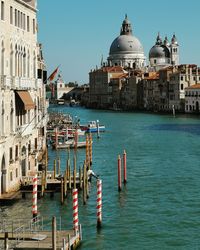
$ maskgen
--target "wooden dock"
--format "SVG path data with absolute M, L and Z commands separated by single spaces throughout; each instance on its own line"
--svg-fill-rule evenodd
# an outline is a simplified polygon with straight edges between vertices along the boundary
M 48 231 L 44 231 L 37 233 L 28 235 L 24 235 L 26 240 L 23 241 L 18 243 L 13 249 L 16 250 L 37 250 L 35 249 L 46 250 L 53 249 L 52 240 L 52 232 Z M 61 250 L 76 249 L 80 243 L 81 238 L 79 234 L 74 235 L 74 231 L 73 230 L 70 230 L 66 231 L 57 231 L 56 242 L 56 250 Z M 69 242 L 66 241 L 69 239 Z
M 4 241 L 4 246 L 8 247 L 5 249 L 22 250 L 47 250 L 51 249 L 60 250 L 76 249 L 80 245 L 82 238 L 82 232 L 80 224 L 77 230 L 57 230 L 56 223 L 56 219 L 57 218 L 53 217 L 52 222 L 52 230 L 44 230 L 43 219 L 37 217 L 38 222 L 33 220 L 35 219 L 30 220 L 28 224 L 22 224 L 16 227 L 16 223 L 12 221 L 13 222 L 4 221 L 0 222 L 0 241 Z

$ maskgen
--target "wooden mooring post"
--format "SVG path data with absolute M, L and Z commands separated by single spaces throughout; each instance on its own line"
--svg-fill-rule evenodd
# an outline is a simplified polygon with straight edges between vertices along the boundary
M 84 161 L 83 170 L 83 203 L 85 206 L 87 198 L 86 187 L 86 177 L 87 179 L 86 175 L 87 177 L 86 166 L 86 161 Z
M 64 203 L 63 189 L 63 177 L 61 177 L 61 195 L 60 193 L 61 197 L 61 205 L 65 204 Z
M 123 161 L 124 175 L 124 186 L 127 182 L 127 163 L 126 156 L 126 152 L 124 149 L 123 157 Z
M 52 249 L 55 250 L 57 249 L 56 242 L 57 244 L 56 239 L 56 229 L 57 231 L 56 226 L 56 218 L 57 217 L 53 216 L 52 221 Z
M 5 232 L 4 241 L 4 250 L 8 250 L 9 249 L 8 240 L 8 232 Z
M 56 177 L 56 159 L 54 159 L 54 180 Z
M 118 190 L 120 193 L 121 189 L 121 159 L 119 154 L 118 156 Z

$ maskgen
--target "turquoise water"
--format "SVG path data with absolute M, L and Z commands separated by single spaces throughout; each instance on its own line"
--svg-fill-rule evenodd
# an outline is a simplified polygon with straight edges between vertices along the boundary
M 90 120 L 98 120 L 106 126 L 106 132 L 101 134 L 100 140 L 93 136 L 93 170 L 101 177 L 103 184 L 103 220 L 101 232 L 96 230 L 96 191 L 95 180 L 93 181 L 87 205 L 83 205 L 81 192 L 79 196 L 79 220 L 82 225 L 83 233 L 83 241 L 80 249 L 95 250 L 106 249 L 134 249 L 141 250 L 150 249 L 154 250 L 161 249 L 200 249 L 200 183 L 199 179 L 200 175 L 199 153 L 200 147 L 200 132 L 199 117 L 193 117 L 165 115 L 133 113 L 127 113 L 93 110 L 78 108 L 63 107 L 59 109 L 78 117 L 83 124 Z M 52 199 L 47 196 L 39 201 L 39 211 L 43 216 L 51 215 L 62 216 L 63 227 L 72 227 L 72 214 L 71 195 L 66 199 L 64 206 L 60 206 L 59 193 Z M 31 197 L 9 207 L 1 207 L 1 213 L 5 218 L 9 215 L 13 217 L 31 215 Z M 117 180 L 117 160 L 118 154 L 122 155 L 125 148 L 127 153 L 127 186 L 122 188 L 122 192 L 118 193 Z M 65 168 L 67 153 L 63 149 L 59 153 L 63 169 Z M 82 165 L 85 154 L 85 150 L 78 150 L 78 165 Z M 50 159 L 49 169 L 52 169 L 52 162 L 56 155 L 55 151 L 49 153 Z

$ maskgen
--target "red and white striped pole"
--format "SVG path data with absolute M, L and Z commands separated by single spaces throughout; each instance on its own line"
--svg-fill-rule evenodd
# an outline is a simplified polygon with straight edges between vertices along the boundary
M 118 190 L 120 193 L 121 189 L 121 159 L 119 154 L 118 156 Z
M 37 183 L 38 185 L 37 180 L 37 173 L 33 178 L 33 190 L 32 205 L 32 210 L 33 218 L 37 217 L 38 212 L 37 209 Z
M 78 189 L 73 189 L 73 226 L 75 231 L 79 230 L 78 229 Z
M 98 179 L 97 180 L 97 228 L 101 228 L 102 220 L 102 180 Z
M 123 156 L 123 160 L 124 174 L 124 184 L 126 184 L 127 180 L 127 171 L 126 166 L 127 168 L 126 159 L 126 151 L 124 150 Z

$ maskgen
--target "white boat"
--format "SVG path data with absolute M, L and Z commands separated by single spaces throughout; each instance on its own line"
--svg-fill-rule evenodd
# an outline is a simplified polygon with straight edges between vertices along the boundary
M 105 132 L 105 127 L 104 125 L 100 125 L 98 120 L 96 121 L 90 121 L 89 120 L 88 125 L 82 125 L 80 126 L 82 130 L 85 130 L 87 132 L 98 132 L 96 133 L 101 132 Z
M 81 148 L 86 147 L 86 141 L 78 141 L 77 144 L 75 143 L 74 139 L 69 139 L 71 140 L 68 140 L 64 142 L 61 143 L 60 141 L 57 145 L 57 147 L 55 143 L 52 144 L 52 147 L 55 149 L 59 149 L 72 148 L 76 148 L 74 147 Z

